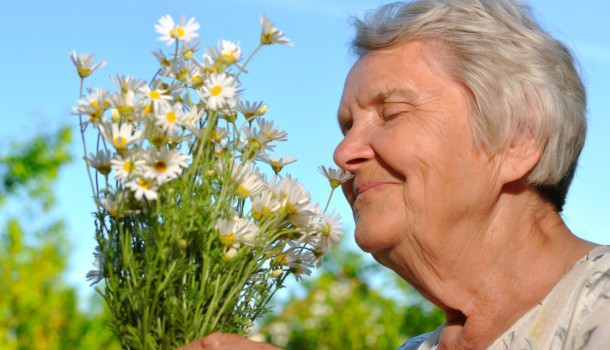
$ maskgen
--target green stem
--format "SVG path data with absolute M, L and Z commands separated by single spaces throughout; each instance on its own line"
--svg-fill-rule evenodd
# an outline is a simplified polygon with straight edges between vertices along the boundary
M 326 213 L 327 210 L 329 206 L 331 199 L 336 188 L 332 188 L 330 193 L 329 196 L 329 197 L 325 206 L 325 208 L 323 212 Z
M 81 136 L 84 154 L 85 159 L 88 155 L 85 138 L 85 134 L 86 126 L 84 128 L 83 125 L 82 114 L 79 113 L 79 125 Z M 87 161 L 85 160 L 85 163 L 90 184 L 91 185 L 92 195 L 97 197 L 97 193 L 94 186 L 92 177 L 90 167 Z M 80 85 L 79 94 L 79 98 L 83 98 L 83 92 L 84 78 L 81 78 Z

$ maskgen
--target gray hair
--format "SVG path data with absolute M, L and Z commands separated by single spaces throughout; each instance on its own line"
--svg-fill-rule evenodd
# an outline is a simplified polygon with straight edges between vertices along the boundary
M 538 144 L 544 147 L 540 160 L 528 175 L 528 181 L 535 186 L 545 198 L 553 203 L 557 210 L 561 211 L 583 146 L 586 132 L 586 93 L 570 50 L 540 27 L 533 17 L 529 6 L 512 0 L 418 0 L 408 3 L 398 2 L 385 5 L 373 12 L 367 12 L 363 20 L 351 18 L 357 32 L 352 45 L 353 52 L 359 56 L 409 40 L 429 40 L 440 41 L 450 57 L 447 61 L 451 77 L 464 85 L 471 97 L 473 137 L 478 147 L 484 147 L 493 154 L 524 132 L 532 134 Z

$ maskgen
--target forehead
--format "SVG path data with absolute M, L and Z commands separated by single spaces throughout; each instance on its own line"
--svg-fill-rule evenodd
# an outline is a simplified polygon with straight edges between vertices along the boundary
M 406 89 L 418 90 L 424 87 L 418 85 L 427 85 L 431 78 L 448 78 L 447 70 L 443 61 L 440 57 L 443 50 L 436 50 L 441 45 L 428 41 L 408 41 L 396 44 L 388 48 L 372 51 L 361 57 L 354 65 L 347 76 L 344 88 L 344 92 L 356 94 L 369 92 L 369 90 L 394 90 L 399 87 Z

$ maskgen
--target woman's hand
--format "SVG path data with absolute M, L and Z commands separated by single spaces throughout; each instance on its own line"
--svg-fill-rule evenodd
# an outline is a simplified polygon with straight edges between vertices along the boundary
M 253 341 L 238 335 L 226 333 L 213 333 L 205 337 L 192 342 L 176 350 L 200 350 L 204 349 L 221 350 L 238 350 L 242 349 L 253 350 L 278 350 L 278 348 L 269 344 L 262 343 Z

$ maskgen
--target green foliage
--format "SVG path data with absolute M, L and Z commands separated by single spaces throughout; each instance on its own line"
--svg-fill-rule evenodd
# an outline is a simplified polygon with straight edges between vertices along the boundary
M 0 349 L 120 349 L 107 328 L 109 317 L 98 308 L 85 313 L 79 311 L 75 289 L 62 284 L 61 274 L 65 267 L 65 242 L 63 224 L 59 223 L 46 229 L 44 238 L 34 244 L 25 243 L 26 234 L 17 219 L 10 219 L 6 231 L 0 233 L 0 296 Z
M 69 147 L 71 142 L 71 132 L 69 127 L 63 127 L 55 135 L 41 135 L 22 144 L 12 144 L 9 153 L 0 157 L 0 205 L 6 200 L 7 196 L 16 195 L 22 189 L 26 189 L 29 197 L 34 200 L 39 200 L 43 205 L 45 209 L 49 209 L 53 204 L 53 197 L 51 189 L 51 185 L 58 175 L 60 166 L 70 161 Z
M 49 220 L 51 205 L 54 199 L 52 185 L 62 167 L 69 159 L 70 129 L 64 128 L 54 135 L 39 136 L 21 145 L 14 144 L 8 154 L 0 156 L 0 195 L 6 207 L 18 207 L 21 214 L 19 218 L 3 216 L 5 226 L 0 229 L 0 349 L 120 349 L 108 329 L 109 316 L 100 308 L 100 299 L 92 300 L 90 310 L 83 312 L 79 309 L 75 289 L 64 284 L 62 274 L 66 267 L 68 248 L 63 220 Z M 27 231 L 33 222 L 40 227 L 37 232 Z
M 444 317 L 441 311 L 433 307 L 417 294 L 412 287 L 394 277 L 389 271 L 377 264 L 364 262 L 361 254 L 350 251 L 337 251 L 323 267 L 318 277 L 305 283 L 305 298 L 293 296 L 284 305 L 281 313 L 269 316 L 262 323 L 260 333 L 268 335 L 266 340 L 289 350 L 322 349 L 396 349 L 410 337 L 433 330 L 444 322 Z M 383 282 L 385 293 L 373 287 L 374 280 Z

